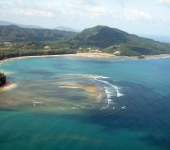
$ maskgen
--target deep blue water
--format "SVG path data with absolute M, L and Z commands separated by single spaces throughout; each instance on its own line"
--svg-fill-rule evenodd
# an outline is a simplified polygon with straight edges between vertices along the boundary
M 48 58 L 32 58 L 10 61 L 0 64 L 0 70 L 6 71 L 9 81 L 17 84 L 16 88 L 6 91 L 0 92 L 0 149 L 3 150 L 43 150 L 69 149 L 108 150 L 169 150 L 170 148 L 170 58 L 147 59 L 141 60 L 132 59 L 116 58 L 95 59 L 78 57 L 50 57 Z M 70 87 L 97 87 L 97 91 L 93 93 L 80 88 L 67 88 Z

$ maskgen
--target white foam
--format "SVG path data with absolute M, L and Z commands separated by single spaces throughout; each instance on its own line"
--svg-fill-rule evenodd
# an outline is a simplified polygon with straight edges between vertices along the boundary
M 117 97 L 120 97 L 125 95 L 121 93 L 117 93 Z
M 105 87 L 105 92 L 107 96 L 107 98 L 111 98 L 112 97 L 116 95 L 112 94 L 114 93 L 109 90 L 107 90 L 109 89 Z
M 159 56 L 161 57 L 154 57 L 152 58 L 153 57 L 150 58 L 145 59 L 148 60 L 159 59 L 163 59 L 170 58 L 170 56 L 161 56 L 163 57 Z
M 102 78 L 105 79 L 110 77 L 100 76 L 93 76 L 93 78 L 98 79 L 98 78 Z
M 105 90 L 106 94 L 111 94 L 113 92 L 109 91 L 105 86 Z
M 108 105 L 114 104 L 113 100 L 111 99 L 107 99 L 108 101 Z
M 103 106 L 103 107 L 99 109 L 101 110 L 108 109 L 109 106 L 108 105 L 107 106 Z
M 43 102 L 33 102 L 33 104 L 41 104 Z
M 170 58 L 170 56 L 164 56 L 166 57 L 162 57 L 165 58 Z
M 119 91 L 120 88 L 116 86 L 113 85 L 113 86 L 116 90 L 117 94 L 117 98 L 118 97 L 125 95 L 121 93 Z
M 87 74 L 67 74 L 69 75 L 76 76 L 74 75 L 78 76 L 90 78 L 94 78 L 99 79 L 97 78 L 101 78 L 105 79 L 110 77 L 102 76 L 95 75 Z
M 99 101 L 102 99 L 102 95 L 101 92 L 97 98 L 98 102 Z
M 71 108 L 73 109 L 77 109 L 79 108 L 73 107 Z
M 111 86 L 111 87 L 115 88 L 115 89 L 117 93 L 117 97 L 123 96 L 123 94 L 119 92 L 119 90 L 120 88 L 114 85 L 113 85 L 106 81 L 101 80 L 94 78 L 94 80 L 104 83 Z M 106 92 L 106 94 L 107 94 L 107 93 Z
M 121 109 L 126 109 L 126 106 L 122 106 L 124 107 L 121 107 Z
M 106 79 L 110 78 L 109 77 L 97 75 L 87 74 L 68 74 L 71 75 L 77 76 L 85 78 L 89 78 L 89 81 L 91 81 L 95 83 L 99 87 L 100 91 L 98 96 L 96 100 L 100 103 L 103 97 L 102 92 L 103 94 L 103 89 L 106 94 L 106 100 L 104 101 L 106 104 L 106 106 L 102 107 L 101 110 L 109 108 L 111 105 L 115 104 L 114 100 L 112 99 L 114 95 L 115 96 L 119 97 L 124 95 L 121 93 L 120 92 L 120 87 L 118 87 L 112 84 L 105 80 Z M 76 109 L 78 108 L 72 107 L 72 109 Z M 114 81 L 112 82 L 117 82 L 115 81 Z M 115 107 L 112 108 L 115 109 Z M 122 109 L 124 109 L 123 107 Z

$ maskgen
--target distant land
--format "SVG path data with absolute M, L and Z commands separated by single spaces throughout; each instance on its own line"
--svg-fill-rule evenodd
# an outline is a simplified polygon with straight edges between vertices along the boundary
M 169 36 L 165 35 L 157 35 L 143 34 L 136 34 L 142 37 L 153 39 L 153 40 L 161 42 L 170 43 L 170 34 Z
M 73 29 L 69 27 L 59 26 L 60 27 L 56 27 L 55 29 L 63 31 L 69 31 L 78 32 L 82 32 L 79 30 Z
M 153 40 L 149 38 L 145 38 L 132 34 L 126 32 L 118 29 L 100 25 L 90 28 L 85 29 L 81 32 L 62 31 L 55 29 L 44 29 L 26 28 L 22 28 L 15 25 L 0 25 L 0 59 L 15 57 L 22 56 L 43 55 L 67 54 L 80 52 L 82 53 L 86 52 L 97 53 L 108 53 L 119 56 L 136 56 L 141 58 L 148 55 L 170 54 L 170 43 L 165 43 Z
M 52 29 L 45 29 L 27 28 L 22 28 L 18 26 L 14 25 L 0 25 L 0 41 L 22 42 L 23 41 L 55 41 L 63 39 L 65 39 L 72 36 L 76 34 L 75 32 L 65 31 L 56 30 Z
M 46 28 L 35 25 L 24 25 L 11 22 L 5 21 L 0 20 L 0 25 L 4 25 L 7 26 L 11 25 L 15 25 L 22 28 L 28 28 L 43 29 L 48 29 Z M 82 31 L 78 30 L 68 27 L 62 26 L 60 26 L 53 28 L 61 31 L 69 31 L 76 32 L 80 32 Z
M 15 23 L 5 21 L 1 21 L 0 19 L 0 25 L 14 25 L 24 28 L 31 28 L 42 29 L 44 28 L 36 25 L 23 25 Z

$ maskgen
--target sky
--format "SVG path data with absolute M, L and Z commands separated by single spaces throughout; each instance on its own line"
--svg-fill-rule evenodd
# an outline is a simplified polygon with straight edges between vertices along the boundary
M 79 30 L 81 30 L 99 25 L 104 25 L 122 30 L 132 34 L 142 34 L 163 35 L 170 36 L 170 0 L 0 0 L 0 20 L 5 21 L 21 24 L 28 25 L 36 25 L 47 28 L 54 28 L 60 26 L 64 26 L 73 28 Z

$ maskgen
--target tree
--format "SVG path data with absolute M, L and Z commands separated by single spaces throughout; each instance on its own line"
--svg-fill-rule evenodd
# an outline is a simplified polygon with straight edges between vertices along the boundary
M 2 72 L 0 72 L 0 86 L 4 85 L 5 83 L 6 85 L 6 75 Z

